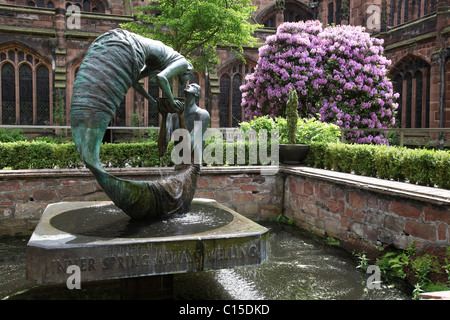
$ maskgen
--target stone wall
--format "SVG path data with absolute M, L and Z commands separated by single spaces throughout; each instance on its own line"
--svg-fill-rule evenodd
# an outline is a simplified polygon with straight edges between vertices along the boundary
M 322 236 L 331 236 L 345 242 L 360 240 L 368 244 L 389 245 L 405 250 L 413 240 L 417 248 L 434 247 L 442 248 L 450 245 L 450 191 L 439 189 L 358 176 L 308 168 L 304 168 L 299 171 L 292 170 L 287 172 L 284 201 L 285 215 L 293 218 L 296 224 L 306 229 Z
M 293 219 L 296 225 L 322 236 L 331 236 L 338 239 L 343 243 L 355 243 L 391 245 L 397 248 L 406 248 L 413 239 L 417 248 L 443 248 L 450 245 L 450 191 L 446 190 L 347 174 L 326 170 L 303 167 L 281 167 L 278 173 L 273 175 L 261 174 L 262 167 L 204 167 L 199 178 L 195 197 L 213 199 L 250 218 L 258 220 L 276 217 L 282 213 Z M 31 234 L 47 204 L 64 201 L 99 201 L 108 199 L 88 170 L 81 170 L 36 170 L 4 171 L 0 172 L 0 235 Z M 138 169 L 108 169 L 113 174 L 127 179 L 154 180 L 171 174 L 172 168 L 140 168 Z
M 69 201 L 96 201 L 109 200 L 92 175 L 86 168 L 81 170 L 30 170 L 4 171 L 0 172 L 0 235 L 30 234 L 37 224 L 46 206 L 50 203 Z M 196 197 L 215 199 L 219 202 L 250 218 L 263 219 L 281 213 L 282 207 L 283 182 L 280 175 L 261 176 L 258 167 L 248 168 L 203 168 L 198 183 Z M 172 168 L 141 168 L 139 169 L 112 169 L 108 171 L 117 176 L 128 179 L 145 180 L 154 180 L 171 174 Z

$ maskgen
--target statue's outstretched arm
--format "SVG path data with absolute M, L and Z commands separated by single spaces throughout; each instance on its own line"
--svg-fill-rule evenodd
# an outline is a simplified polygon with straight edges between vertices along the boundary
M 165 95 L 168 99 L 171 106 L 172 106 L 173 110 L 167 110 L 171 113 L 181 113 L 184 108 L 184 104 L 181 102 L 174 99 L 168 79 L 177 76 L 184 74 L 187 70 L 188 66 L 188 62 L 184 59 L 180 59 L 166 67 L 164 70 L 157 74 L 156 78 L 159 86 Z
M 156 106 L 157 102 L 142 86 L 139 82 L 136 82 L 133 86 L 133 88 L 137 91 L 147 99 L 148 99 L 150 103 L 152 106 Z

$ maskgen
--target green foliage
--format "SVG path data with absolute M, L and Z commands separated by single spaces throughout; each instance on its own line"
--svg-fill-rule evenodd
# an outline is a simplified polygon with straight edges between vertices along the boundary
M 38 136 L 33 139 L 33 142 L 43 142 L 56 144 L 71 143 L 73 142 L 73 139 L 69 137 L 57 136 L 56 137 L 52 136 Z
M 26 136 L 22 134 L 22 130 L 18 129 L 12 129 L 0 128 L 0 142 L 9 142 L 22 141 L 26 141 L 27 137 Z
M 437 256 L 433 256 L 429 254 L 418 256 L 417 251 L 413 242 L 411 242 L 408 249 L 402 250 L 391 251 L 385 254 L 379 259 L 377 259 L 376 263 L 385 277 L 392 278 L 398 278 L 405 279 L 407 275 L 407 270 L 412 270 L 417 280 L 413 292 L 413 299 L 418 299 L 420 292 L 440 291 L 449 290 L 450 288 L 450 278 L 448 284 L 440 282 L 433 283 L 430 278 L 430 274 L 435 273 L 439 274 L 443 270 L 447 271 L 448 265 L 448 259 L 444 259 L 447 265 L 440 265 Z M 450 252 L 446 254 L 450 257 Z
M 409 255 L 404 252 L 399 253 L 395 252 L 389 252 L 383 255 L 381 259 L 377 259 L 377 265 L 382 272 L 384 276 L 398 277 L 403 279 L 407 276 L 403 268 L 408 265 L 409 261 Z
M 294 224 L 294 221 L 292 217 L 288 219 L 287 217 L 282 214 L 281 214 L 276 217 L 272 218 L 271 217 L 271 221 L 281 224 L 292 225 Z
M 286 107 L 286 117 L 287 139 L 289 144 L 295 144 L 298 127 L 298 118 L 299 118 L 297 109 L 299 104 L 298 99 L 297 91 L 290 88 L 289 92 L 289 96 Z
M 314 118 L 297 118 L 297 128 L 294 143 L 301 144 L 310 144 L 313 142 L 333 142 L 337 143 L 339 141 L 340 133 L 339 129 L 336 125 L 322 122 Z M 272 130 L 278 130 L 279 140 L 280 143 L 289 143 L 287 124 L 287 120 L 281 117 L 273 118 L 266 116 L 254 117 L 254 119 L 240 123 L 240 127 L 243 132 L 247 133 L 251 130 L 257 133 L 259 137 L 261 131 L 264 130 L 268 135 L 267 141 L 272 138 L 270 134 Z
M 329 236 L 325 239 L 325 243 L 332 246 L 340 246 L 340 241 L 331 236 Z
M 243 46 L 255 46 L 258 40 L 253 35 L 256 29 L 263 26 L 251 23 L 251 15 L 256 9 L 251 0 L 232 1 L 214 0 L 162 0 L 152 3 L 145 7 L 134 7 L 137 22 L 121 24 L 121 27 L 146 37 L 161 41 L 174 49 L 191 61 L 197 71 L 204 71 L 218 66 L 218 58 L 217 49 L 219 45 L 228 48 L 242 58 Z
M 66 124 L 65 108 L 65 104 L 64 97 L 63 93 L 58 90 L 56 97 L 55 107 L 54 114 L 54 119 L 55 123 L 57 123 L 62 126 Z
M 428 285 L 432 283 L 428 276 L 432 272 L 440 273 L 439 263 L 436 256 L 432 256 L 426 253 L 425 255 L 415 258 L 411 263 L 412 268 L 418 280 L 418 282 L 424 290 L 429 291 Z
M 272 130 L 279 130 L 279 124 L 277 120 L 268 116 L 263 116 L 261 117 L 256 117 L 253 119 L 245 122 L 241 122 L 240 125 L 240 129 L 241 129 L 243 133 L 250 133 L 248 132 L 253 131 L 258 135 L 258 139 L 261 132 L 266 132 L 270 139 Z
M 0 153 L 2 156 L 0 159 L 0 168 L 9 168 L 15 170 L 23 169 L 66 168 L 78 168 L 84 165 L 73 142 L 57 144 L 38 141 L 36 142 L 22 142 L 0 143 Z M 102 163 L 108 167 L 123 167 L 127 166 L 136 167 L 154 167 L 160 165 L 160 161 L 156 142 L 151 141 L 146 143 L 131 143 L 109 144 L 102 144 L 100 151 L 100 158 Z
M 358 253 L 354 254 L 358 259 L 358 264 L 356 268 L 358 268 L 362 270 L 365 273 L 370 264 L 370 260 L 367 258 L 366 253 L 365 251 Z
M 450 152 L 439 150 L 411 149 L 396 147 L 334 143 L 321 143 L 311 142 L 310 149 L 306 161 L 308 165 L 318 168 L 331 169 L 337 171 L 387 179 L 404 182 L 408 182 L 426 186 L 432 186 L 446 189 L 450 189 Z

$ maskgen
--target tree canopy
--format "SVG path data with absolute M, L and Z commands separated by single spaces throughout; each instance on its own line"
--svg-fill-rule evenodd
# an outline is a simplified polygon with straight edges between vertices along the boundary
M 259 40 L 253 36 L 254 31 L 262 26 L 251 23 L 251 15 L 256 9 L 251 0 L 161 0 L 156 2 L 151 2 L 148 6 L 135 8 L 137 12 L 135 15 L 138 21 L 122 24 L 121 27 L 146 37 L 161 41 L 186 57 L 194 66 L 197 71 L 204 71 L 212 69 L 218 65 L 218 59 L 217 46 L 225 47 L 232 51 L 242 58 L 242 53 L 245 46 L 255 46 Z

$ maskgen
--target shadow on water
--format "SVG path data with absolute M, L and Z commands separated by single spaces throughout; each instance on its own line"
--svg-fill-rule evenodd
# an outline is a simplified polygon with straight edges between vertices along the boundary
M 383 282 L 380 289 L 368 289 L 366 285 L 369 274 L 363 273 L 356 268 L 357 262 L 353 255 L 338 247 L 327 245 L 296 228 L 269 223 L 260 223 L 270 229 L 270 244 L 269 259 L 260 266 L 236 268 L 174 275 L 174 298 L 190 300 L 328 300 L 402 300 L 411 298 L 404 288 L 398 288 Z M 64 286 L 37 286 L 25 280 L 25 249 L 28 238 L 17 238 L 0 239 L 0 299 L 82 299 L 120 299 L 120 281 L 115 280 L 98 283 L 84 283 L 81 290 L 69 290 Z

